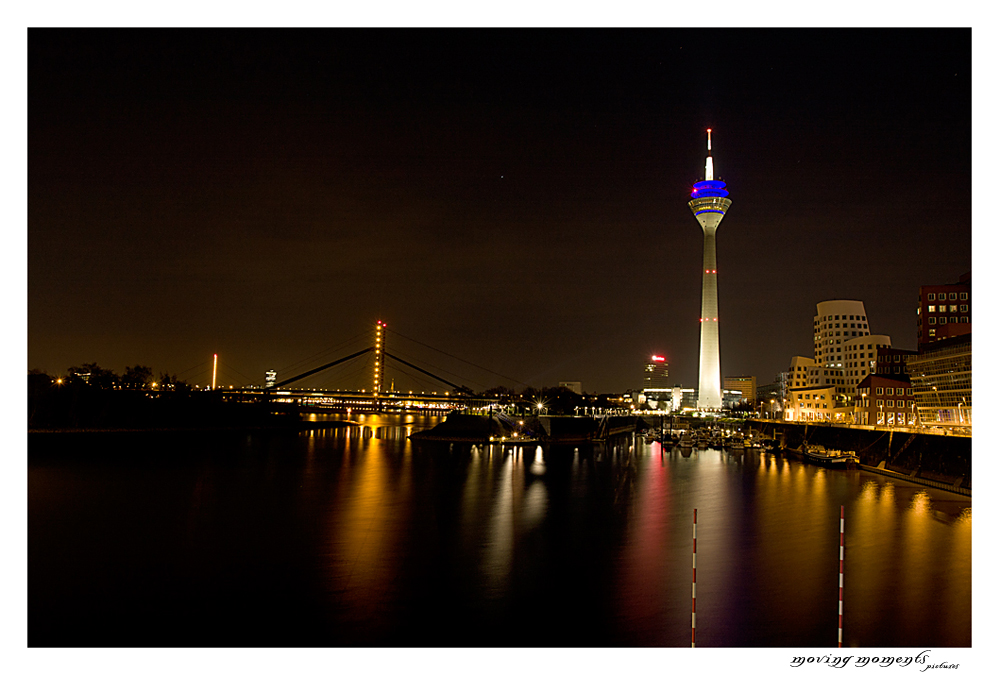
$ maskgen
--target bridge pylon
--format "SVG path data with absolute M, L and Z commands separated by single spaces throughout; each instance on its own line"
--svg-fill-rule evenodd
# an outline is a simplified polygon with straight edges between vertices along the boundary
M 373 397 L 377 401 L 380 395 L 383 382 L 384 370 L 384 338 L 385 334 L 384 330 L 386 325 L 380 320 L 376 323 L 375 340 L 375 344 L 373 349 L 375 357 L 373 385 Z

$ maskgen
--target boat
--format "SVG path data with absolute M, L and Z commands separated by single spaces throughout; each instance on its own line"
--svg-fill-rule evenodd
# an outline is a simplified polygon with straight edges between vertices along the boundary
M 680 450 L 682 457 L 688 458 L 692 455 L 694 444 L 692 440 L 686 435 L 681 439 L 676 448 Z
M 853 451 L 843 451 L 836 449 L 828 449 L 818 444 L 803 444 L 800 451 L 805 459 L 813 463 L 830 467 L 845 467 L 857 463 L 857 457 Z

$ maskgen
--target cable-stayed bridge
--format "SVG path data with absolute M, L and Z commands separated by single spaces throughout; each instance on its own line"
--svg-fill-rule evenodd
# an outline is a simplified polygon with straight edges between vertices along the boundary
M 429 364 L 418 365 L 415 358 L 405 359 L 386 350 L 387 325 L 379 320 L 372 331 L 362 336 L 367 345 L 314 367 L 300 363 L 288 368 L 285 372 L 303 369 L 294 375 L 265 382 L 264 387 L 252 386 L 229 389 L 223 393 L 228 400 L 261 401 L 334 411 L 416 411 L 441 412 L 470 409 L 490 409 L 498 403 L 498 398 L 474 395 L 472 388 L 455 381 L 473 382 L 468 377 L 446 371 Z M 480 373 L 486 372 L 508 383 L 525 384 L 411 339 L 406 339 L 474 369 Z M 424 385 L 420 390 L 395 388 L 394 372 L 412 384 Z M 356 336 L 339 347 L 359 347 Z M 339 384 L 346 380 L 354 387 L 334 388 L 331 384 Z M 319 384 L 319 387 L 305 387 L 309 384 Z M 395 337 L 406 338 L 394 332 Z

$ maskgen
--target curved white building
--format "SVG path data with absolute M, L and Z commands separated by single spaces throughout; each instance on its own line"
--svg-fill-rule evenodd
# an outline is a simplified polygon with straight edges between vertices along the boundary
M 788 369 L 789 405 L 789 419 L 836 420 L 835 410 L 851 406 L 858 383 L 875 371 L 875 361 L 879 347 L 892 347 L 892 339 L 885 335 L 872 335 L 864 302 L 857 300 L 829 300 L 816 304 L 816 315 L 813 319 L 813 358 L 793 357 Z M 793 404 L 804 398 L 807 400 L 822 388 L 829 398 L 829 411 L 796 411 Z
M 816 364 L 828 367 L 844 367 L 844 343 L 848 340 L 870 334 L 864 302 L 854 300 L 831 300 L 818 303 L 816 316 L 814 318 L 814 357 Z

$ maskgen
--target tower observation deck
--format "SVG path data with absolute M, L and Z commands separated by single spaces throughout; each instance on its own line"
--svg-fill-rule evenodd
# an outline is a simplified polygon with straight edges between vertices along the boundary
M 708 129 L 708 154 L 705 167 L 705 180 L 696 182 L 693 187 L 688 205 L 703 230 L 702 298 L 700 322 L 700 352 L 699 385 L 697 407 L 704 410 L 722 410 L 722 388 L 719 345 L 718 304 L 718 274 L 716 258 L 716 232 L 732 201 L 728 197 L 725 182 L 714 179 L 714 168 L 711 153 L 711 129 Z

